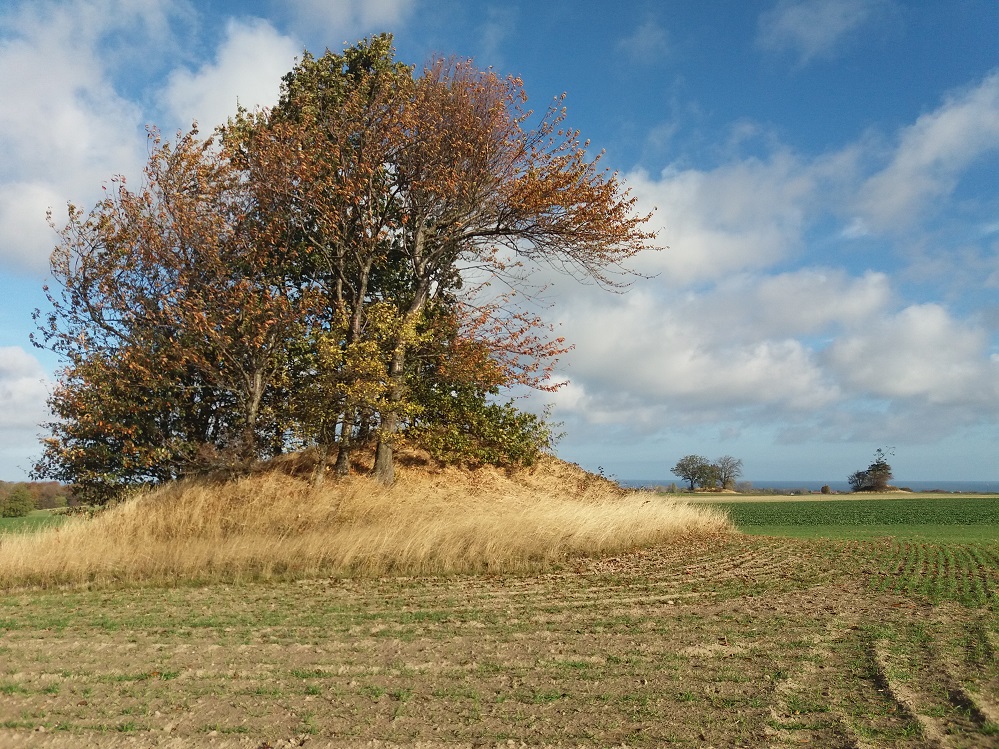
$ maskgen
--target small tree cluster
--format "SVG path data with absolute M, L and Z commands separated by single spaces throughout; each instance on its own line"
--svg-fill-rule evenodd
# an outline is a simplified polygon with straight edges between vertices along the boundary
M 893 476 L 892 468 L 886 460 L 887 456 L 893 454 L 893 448 L 878 448 L 875 452 L 874 460 L 866 470 L 858 470 L 847 478 L 853 492 L 863 491 L 884 492 L 890 487 L 889 483 Z
M 526 109 L 523 83 L 462 60 L 434 59 L 420 72 L 395 60 L 390 37 L 384 34 L 318 58 L 307 54 L 282 81 L 280 101 L 273 109 L 240 114 L 206 140 L 195 129 L 170 144 L 153 131 L 144 184 L 132 189 L 119 177 L 90 213 L 72 206 L 52 261 L 51 313 L 36 313 L 42 344 L 66 361 L 49 404 L 54 416 L 35 475 L 70 482 L 85 501 L 107 501 L 133 486 L 207 472 L 242 471 L 254 462 L 304 444 L 320 453 L 319 481 L 335 455 L 335 472 L 346 473 L 354 444 L 375 443 L 375 474 L 386 483 L 393 479 L 393 446 L 403 433 L 420 438 L 436 454 L 448 458 L 527 463 L 551 441 L 545 424 L 497 400 L 503 388 L 518 385 L 550 390 L 553 362 L 569 348 L 542 321 L 506 296 L 489 295 L 488 285 L 523 290 L 521 263 L 540 262 L 612 286 L 622 262 L 648 246 L 653 237 L 616 175 L 600 168 L 576 130 L 567 127 L 561 100 L 539 116 Z
M 734 487 L 737 479 L 742 473 L 742 461 L 731 456 L 722 456 L 713 463 L 701 455 L 689 455 L 680 459 L 675 466 L 671 469 L 671 473 L 689 482 L 689 487 L 692 491 L 696 488 L 713 489 L 717 488 L 730 489 Z
M 0 496 L 0 517 L 8 518 L 21 517 L 25 516 L 35 509 L 35 503 L 29 490 L 23 486 L 17 486 L 4 496 Z
M 10 482 L 0 481 L 0 499 L 20 488 L 27 491 L 32 499 L 35 509 L 50 509 L 64 507 L 73 499 L 71 488 L 58 482 L 51 481 L 45 482 Z

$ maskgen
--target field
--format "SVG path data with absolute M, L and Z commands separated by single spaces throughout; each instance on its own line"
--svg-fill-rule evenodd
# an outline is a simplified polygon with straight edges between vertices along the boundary
M 875 499 L 778 500 L 756 501 L 752 497 L 740 498 L 734 501 L 709 503 L 725 510 L 742 531 L 758 535 L 792 536 L 802 538 L 829 538 L 868 539 L 888 536 L 907 539 L 944 542 L 999 541 L 999 496 L 938 496 L 916 495 L 899 497 L 892 494 Z
M 36 510 L 23 517 L 9 518 L 0 518 L 0 534 L 31 532 L 48 527 L 54 527 L 60 525 L 64 520 L 63 516 L 55 515 L 46 510 Z
M 12 592 L 0 598 L 0 746 L 79 747 L 117 746 L 312 747 L 630 746 L 999 747 L 999 542 L 940 543 L 908 538 L 860 540 L 702 533 L 608 556 L 551 562 L 544 571 L 362 578 L 335 576 L 229 584 L 121 585 Z M 884 518 L 899 517 L 878 499 Z

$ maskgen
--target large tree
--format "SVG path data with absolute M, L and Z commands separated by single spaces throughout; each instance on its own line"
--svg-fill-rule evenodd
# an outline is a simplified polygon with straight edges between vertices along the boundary
M 495 279 L 516 290 L 521 263 L 546 263 L 607 285 L 619 284 L 621 264 L 654 239 L 616 175 L 600 169 L 575 131 L 567 128 L 561 101 L 538 117 L 526 109 L 522 81 L 477 69 L 470 61 L 435 59 L 419 72 L 394 60 L 390 36 L 377 36 L 337 54 L 306 55 L 283 80 L 280 103 L 271 110 L 241 112 L 212 138 L 200 141 L 195 130 L 170 145 L 155 136 L 145 183 L 134 193 L 118 180 L 110 196 L 87 215 L 73 208 L 53 260 L 53 312 L 42 321 L 42 342 L 67 356 L 68 363 L 51 405 L 57 417 L 37 472 L 69 480 L 86 475 L 98 487 L 174 477 L 228 453 L 245 463 L 286 448 L 290 434 L 321 449 L 320 480 L 334 448 L 340 473 L 348 469 L 351 444 L 371 433 L 377 436 L 375 472 L 385 482 L 393 480 L 393 443 L 402 429 L 438 442 L 441 455 L 520 455 L 511 442 L 545 443 L 548 430 L 496 401 L 501 388 L 517 383 L 549 389 L 552 360 L 568 348 L 536 318 L 515 309 L 509 296 L 490 299 L 483 291 Z
M 268 114 L 242 120 L 231 132 L 246 140 L 248 153 L 269 143 L 294 153 L 286 184 L 272 187 L 287 202 L 291 225 L 310 257 L 303 268 L 307 281 L 325 290 L 330 314 L 349 321 L 342 345 L 350 347 L 363 328 L 368 305 L 387 301 L 395 306 L 398 316 L 395 340 L 386 353 L 387 387 L 377 411 L 378 438 L 375 472 L 386 483 L 393 477 L 392 444 L 407 419 L 407 361 L 429 302 L 454 297 L 468 269 L 512 279 L 519 260 L 546 263 L 611 285 L 622 262 L 647 247 L 654 236 L 642 228 L 647 217 L 634 213 L 634 202 L 615 175 L 600 169 L 576 131 L 567 128 L 561 100 L 538 118 L 524 108 L 526 97 L 521 80 L 478 69 L 468 60 L 433 59 L 418 75 L 393 60 L 390 36 L 377 36 L 339 54 L 306 57 L 284 80 L 280 104 Z M 355 422 L 354 410 L 345 406 L 338 432 L 342 455 Z
M 699 455 L 687 455 L 680 459 L 671 470 L 671 473 L 688 482 L 691 492 L 698 486 L 703 486 L 714 477 L 713 466 L 707 458 Z
M 496 274 L 506 273 L 511 257 L 543 262 L 605 282 L 612 282 L 608 271 L 647 246 L 653 236 L 642 229 L 646 217 L 633 213 L 634 201 L 613 174 L 600 170 L 576 132 L 565 127 L 565 109 L 552 106 L 533 127 L 527 127 L 531 114 L 522 108 L 527 98 L 520 80 L 477 69 L 471 61 L 435 59 L 424 69 L 403 109 L 405 136 L 392 170 L 400 205 L 399 222 L 394 230 L 411 283 L 400 307 L 406 321 L 416 321 L 430 298 L 449 289 L 463 267 L 474 265 Z M 393 352 L 390 367 L 389 405 L 383 418 L 374 472 L 385 482 L 392 479 L 392 440 L 398 428 L 398 415 L 393 405 L 403 399 L 407 341 L 401 337 Z
M 299 335 L 307 297 L 275 271 L 272 259 L 279 249 L 269 237 L 242 170 L 213 139 L 202 140 L 195 129 L 170 143 L 151 131 L 149 160 L 141 187 L 131 190 L 123 178 L 114 179 L 107 197 L 87 214 L 72 205 L 50 264 L 56 287 L 46 291 L 53 309 L 40 319 L 38 343 L 61 353 L 67 363 L 49 405 L 56 416 L 37 473 L 90 486 L 99 496 L 136 481 L 170 479 L 201 468 L 217 467 L 222 452 L 231 463 L 250 463 L 270 451 L 284 427 L 267 400 L 285 369 L 288 338 Z
M 728 455 L 725 455 L 717 459 L 714 464 L 717 468 L 719 481 L 723 489 L 729 489 L 733 488 L 737 479 L 742 475 L 743 461 Z

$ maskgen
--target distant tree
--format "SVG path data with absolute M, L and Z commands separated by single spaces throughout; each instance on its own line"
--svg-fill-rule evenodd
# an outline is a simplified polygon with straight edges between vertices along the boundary
M 861 491 L 865 489 L 870 481 L 867 472 L 860 470 L 855 472 L 848 477 L 848 481 L 852 491 Z
M 715 489 L 722 486 L 720 470 L 717 464 L 712 463 L 708 463 L 701 470 L 697 483 L 702 489 Z
M 893 477 L 892 469 L 886 459 L 886 453 L 891 454 L 892 448 L 878 448 L 875 453 L 875 459 L 867 470 L 870 485 L 874 491 L 883 491 L 887 489 L 890 481 Z
M 706 473 L 712 464 L 705 457 L 697 455 L 687 455 L 679 460 L 671 470 L 671 473 L 688 482 L 690 490 L 694 490 L 698 486 L 702 486 L 707 477 Z
M 723 489 L 730 489 L 734 487 L 736 481 L 742 474 L 742 468 L 743 464 L 742 460 L 727 455 L 718 458 L 715 464 L 718 474 L 718 479 L 720 484 Z
M 853 491 L 886 491 L 889 487 L 889 483 L 893 476 L 892 469 L 886 458 L 893 453 L 893 448 L 878 448 L 875 452 L 874 460 L 866 470 L 856 471 L 847 478 Z
M 35 508 L 33 499 L 29 490 L 23 486 L 19 486 L 9 493 L 0 503 L 0 516 L 8 518 L 27 516 Z

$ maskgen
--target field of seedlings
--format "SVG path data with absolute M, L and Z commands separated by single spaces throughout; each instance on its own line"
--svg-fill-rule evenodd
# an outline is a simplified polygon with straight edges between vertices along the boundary
M 331 579 L 228 585 L 37 591 L 0 597 L 0 743 L 4 747 L 192 746 L 235 747 L 657 746 L 999 747 L 999 548 L 995 545 L 953 546 L 898 542 L 800 540 L 731 535 L 672 543 L 609 558 L 572 562 L 544 574 L 463 575 L 425 578 Z
M 987 542 L 999 539 L 999 496 L 903 496 L 890 498 L 854 499 L 753 501 L 751 497 L 736 501 L 704 503 L 723 509 L 742 531 L 753 534 L 819 538 L 872 539 L 882 537 L 904 538 L 931 541 L 964 542 Z

